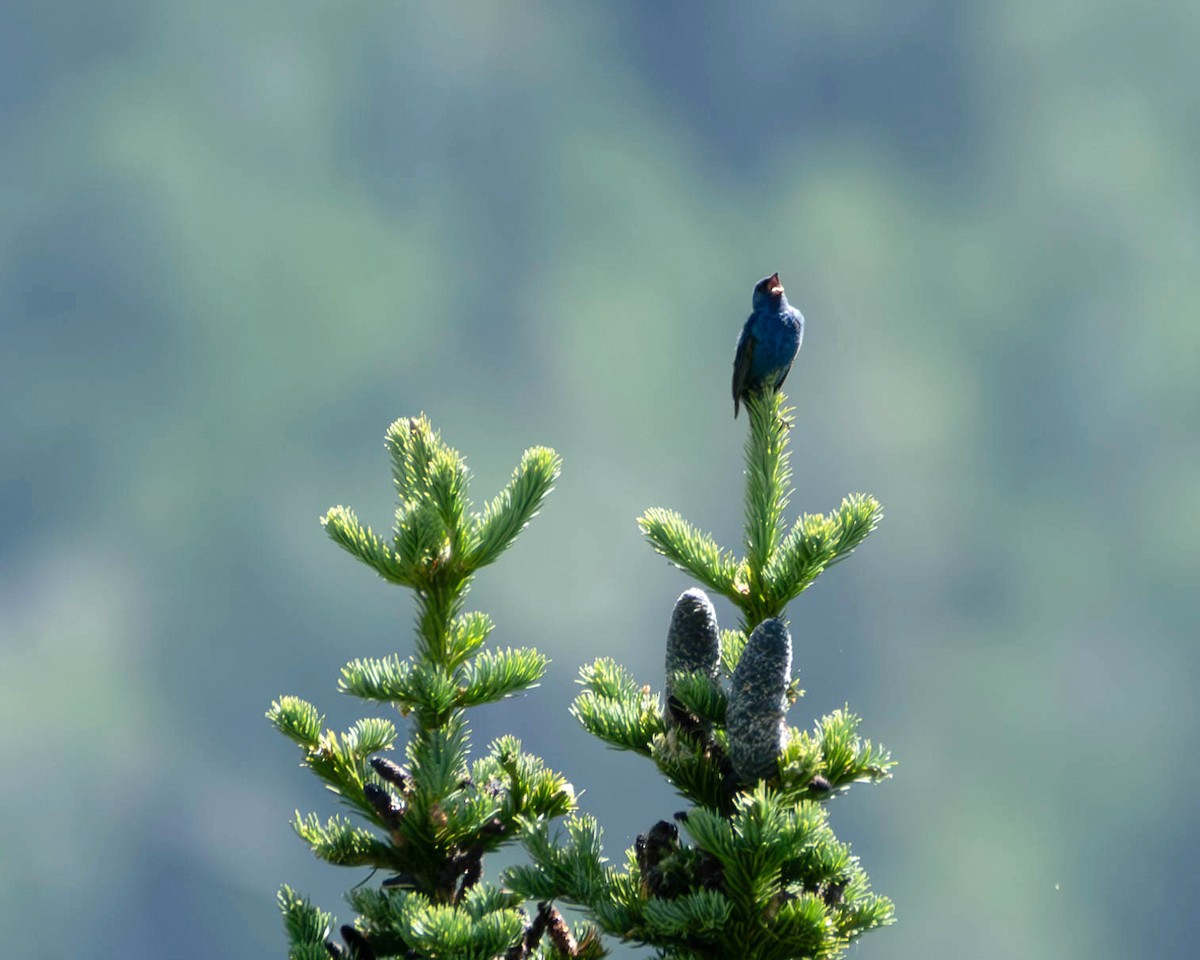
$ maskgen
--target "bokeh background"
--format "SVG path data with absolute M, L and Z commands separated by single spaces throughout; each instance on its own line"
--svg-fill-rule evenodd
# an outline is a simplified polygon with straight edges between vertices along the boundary
M 733 421 L 728 387 L 734 343 L 756 279 L 777 269 L 809 324 L 792 378 L 797 511 L 829 510 L 852 489 L 876 493 L 888 511 L 880 531 L 790 608 L 805 697 L 791 714 L 798 725 L 847 701 L 901 762 L 894 780 L 835 801 L 834 826 L 897 905 L 899 923 L 854 948 L 866 958 L 1112 958 L 1188 955 L 1200 937 L 1196 763 L 1200 538 L 1200 6 L 1187 0 L 1141 5 L 1105 0 L 794 4 L 280 3 L 14 2 L 0 8 L 0 786 L 0 925 L 14 957 L 282 957 L 274 890 L 285 880 L 346 917 L 340 893 L 364 877 L 318 864 L 286 825 L 292 811 L 335 808 L 261 714 L 281 692 L 312 698 L 338 726 L 361 714 L 334 686 L 346 659 L 408 649 L 412 602 L 326 542 L 316 518 L 335 502 L 386 528 L 393 507 L 382 433 L 392 418 L 424 410 L 473 463 L 477 500 L 492 495 L 527 444 L 555 445 L 567 462 L 559 489 L 517 547 L 479 579 L 472 603 L 496 617 L 498 643 L 533 643 L 555 659 L 541 688 L 476 717 L 476 743 L 511 729 L 572 779 L 606 827 L 610 856 L 679 804 L 648 763 L 599 749 L 566 716 L 579 663 L 610 653 L 656 684 L 671 603 L 690 582 L 641 544 L 633 520 L 648 505 L 673 506 L 732 545 L 739 536 L 743 420 Z

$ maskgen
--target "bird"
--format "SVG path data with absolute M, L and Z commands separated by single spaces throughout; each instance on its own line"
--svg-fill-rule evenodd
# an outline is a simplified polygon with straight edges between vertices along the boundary
M 800 311 L 789 304 L 777 272 L 757 283 L 753 291 L 752 310 L 742 329 L 737 345 L 733 368 L 732 389 L 736 419 L 741 401 L 747 401 L 751 393 L 768 387 L 777 391 L 784 382 L 799 351 L 803 337 L 804 319 Z

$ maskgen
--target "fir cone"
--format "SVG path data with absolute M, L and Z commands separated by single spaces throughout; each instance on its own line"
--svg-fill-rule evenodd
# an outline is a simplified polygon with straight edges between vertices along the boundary
M 770 618 L 757 626 L 751 634 L 734 674 L 726 721 L 730 759 L 739 778 L 747 784 L 774 774 L 785 732 L 786 691 L 790 682 L 792 653 L 790 635 L 782 620 Z
M 684 592 L 675 603 L 667 638 L 665 663 L 668 722 L 682 720 L 676 707 L 672 706 L 675 674 L 681 672 L 702 672 L 717 680 L 720 658 L 719 632 L 715 608 L 703 590 L 693 588 Z
M 665 664 L 669 691 L 672 675 L 678 672 L 690 671 L 705 672 L 716 679 L 720 657 L 719 633 L 715 608 L 703 590 L 691 588 L 679 596 L 674 607 L 667 640 Z

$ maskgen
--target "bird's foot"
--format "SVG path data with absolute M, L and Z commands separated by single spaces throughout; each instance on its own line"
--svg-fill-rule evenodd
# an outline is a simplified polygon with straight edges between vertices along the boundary
M 795 417 L 780 417 L 780 423 L 783 428 L 788 430 L 792 429 L 795 424 Z

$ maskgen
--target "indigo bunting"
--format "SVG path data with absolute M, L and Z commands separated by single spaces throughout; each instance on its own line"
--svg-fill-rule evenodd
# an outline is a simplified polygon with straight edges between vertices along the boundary
M 758 282 L 754 289 L 751 313 L 742 330 L 737 345 L 732 383 L 736 419 L 740 402 L 748 399 L 750 393 L 768 387 L 776 391 L 781 387 L 801 346 L 804 323 L 802 313 L 788 303 L 777 273 Z

